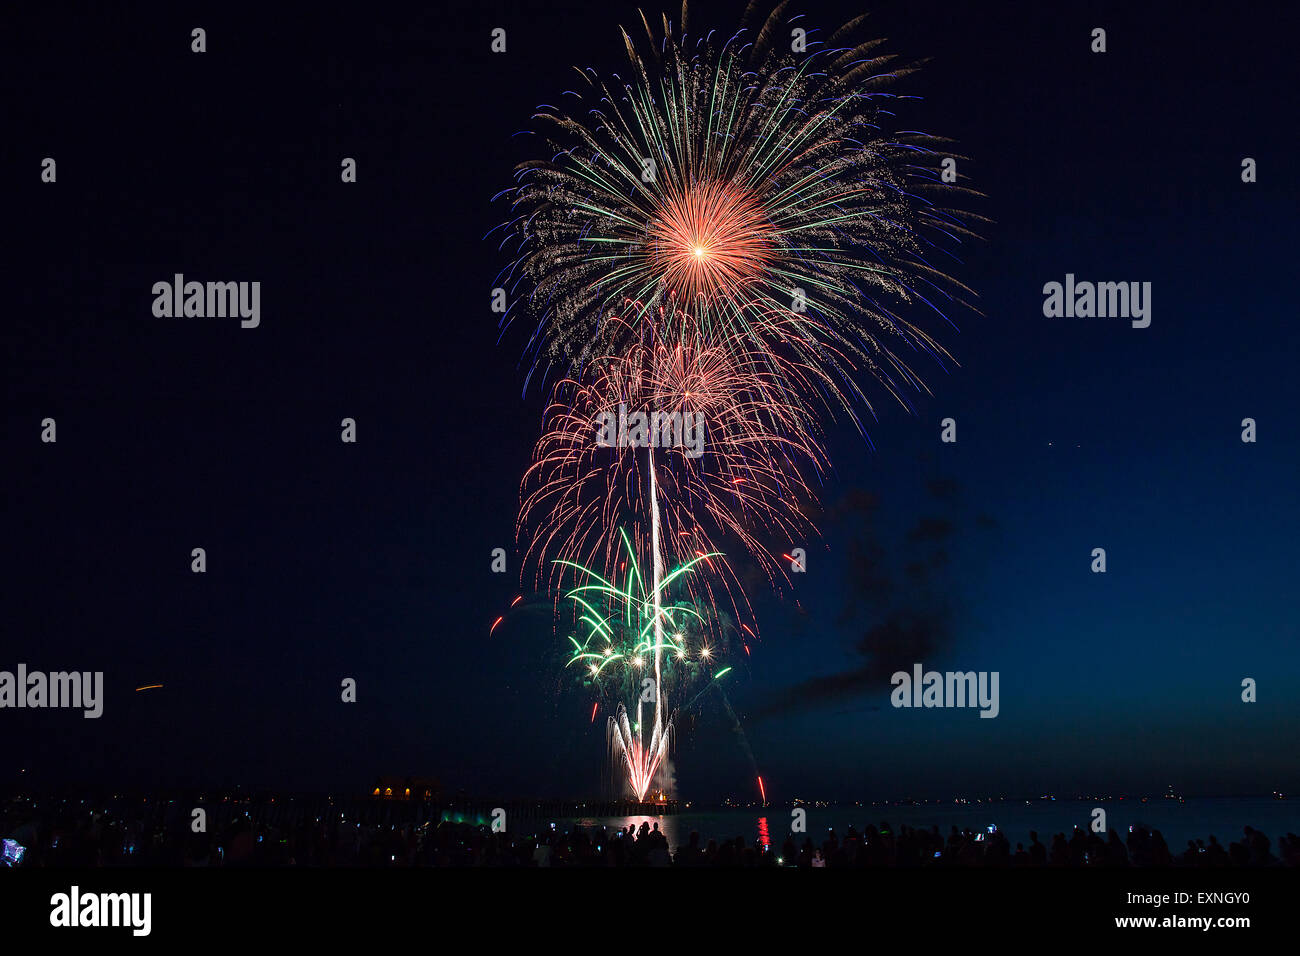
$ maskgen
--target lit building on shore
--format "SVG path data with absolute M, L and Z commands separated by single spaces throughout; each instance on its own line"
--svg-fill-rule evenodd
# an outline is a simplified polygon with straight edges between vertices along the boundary
M 370 793 L 371 798 L 380 800 L 427 801 L 438 801 L 442 795 L 439 782 L 432 777 L 383 775 L 376 778 Z

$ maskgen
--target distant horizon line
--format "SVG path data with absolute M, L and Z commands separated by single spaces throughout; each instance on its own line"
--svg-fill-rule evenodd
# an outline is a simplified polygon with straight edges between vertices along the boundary
M 364 790 L 300 790 L 238 785 L 221 786 L 119 787 L 69 785 L 11 790 L 2 798 L 7 802 L 29 799 L 167 799 L 181 795 L 266 802 L 271 801 L 364 801 L 378 803 L 526 806 L 560 805 L 573 807 L 610 806 L 664 807 L 720 810 L 802 806 L 807 807 L 973 805 L 999 803 L 1102 802 L 1154 802 L 1198 800 L 1267 799 L 1283 801 L 1294 798 L 1281 791 L 1238 793 L 1179 793 L 1170 788 L 1163 792 L 1118 792 L 1110 794 L 1078 794 L 1042 793 L 1030 796 L 973 796 L 836 799 L 793 797 L 787 800 L 740 800 L 729 796 L 718 799 L 686 799 L 676 796 L 662 801 L 638 801 L 629 797 L 493 796 L 441 788 L 429 796 L 377 795 L 372 788 Z

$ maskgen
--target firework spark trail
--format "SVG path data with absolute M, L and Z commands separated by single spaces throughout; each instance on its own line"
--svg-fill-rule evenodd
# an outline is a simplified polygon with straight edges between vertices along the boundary
M 671 722 L 663 725 L 656 724 L 648 743 L 631 728 L 625 707 L 620 703 L 617 715 L 608 722 L 612 755 L 617 760 L 621 760 L 627 773 L 629 784 L 637 800 L 641 802 L 652 785 L 666 755 L 671 735 Z M 640 723 L 640 704 L 638 704 L 638 723 Z
M 652 446 L 648 451 L 649 490 L 652 537 L 651 543 L 652 555 L 652 592 L 654 596 L 653 613 L 655 642 L 654 649 L 655 692 L 654 699 L 654 728 L 652 740 L 663 738 L 664 714 L 668 708 L 667 691 L 662 682 L 662 662 L 663 630 L 661 594 L 663 573 L 662 550 L 660 543 L 660 512 L 655 473 L 654 450 Z M 644 799 L 644 789 L 638 793 L 638 800 Z M 655 754 L 656 766 L 661 755 Z M 653 770 L 648 779 L 653 780 Z

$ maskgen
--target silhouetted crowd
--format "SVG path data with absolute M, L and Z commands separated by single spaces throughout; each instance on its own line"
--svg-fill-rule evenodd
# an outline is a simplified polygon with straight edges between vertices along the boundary
M 193 811 L 169 801 L 90 811 L 67 801 L 43 805 L 13 801 L 0 810 L 0 824 L 8 865 L 70 867 L 102 866 L 517 867 L 619 866 L 936 867 L 1028 866 L 1077 867 L 1248 867 L 1300 865 L 1300 837 L 1287 832 L 1275 851 L 1268 836 L 1248 826 L 1240 839 L 1225 847 L 1216 839 L 1190 841 L 1182 852 L 1171 851 L 1159 831 L 1138 826 L 1122 838 L 1114 829 L 1103 835 L 1083 829 L 1053 835 L 1046 843 L 1033 831 L 1028 844 L 1012 844 L 1000 831 L 949 830 L 881 826 L 851 827 L 841 836 L 830 830 L 819 842 L 804 834 L 790 834 L 779 847 L 739 837 L 704 842 L 696 831 L 674 851 L 656 822 L 621 829 L 602 826 L 544 827 L 538 835 L 493 831 L 490 826 L 440 820 L 436 809 L 423 821 L 387 822 L 369 808 L 317 813 L 260 807 L 227 807 L 214 811 L 210 827 L 195 833 Z
M 1272 852 L 1270 838 L 1251 827 L 1244 828 L 1242 839 L 1225 848 L 1215 839 L 1190 841 L 1182 855 L 1172 855 L 1159 831 L 1137 827 L 1123 841 L 1114 830 L 1105 836 L 1077 829 L 1069 838 L 1058 832 L 1047 846 L 1031 831 L 1029 847 L 1017 842 L 1014 852 L 1003 833 L 952 829 L 945 839 L 937 826 L 927 830 L 908 827 L 870 826 L 861 831 L 851 825 L 841 839 L 833 830 L 818 844 L 811 837 L 788 835 L 779 850 L 740 838 L 703 843 L 695 831 L 672 855 L 658 827 L 643 822 L 638 830 L 608 831 L 602 827 L 522 840 L 511 839 L 492 847 L 492 840 L 505 835 L 480 834 L 480 839 L 463 841 L 447 862 L 453 865 L 519 865 L 778 866 L 812 868 L 959 866 L 1300 866 L 1300 838 L 1291 832 L 1282 838 L 1278 856 Z

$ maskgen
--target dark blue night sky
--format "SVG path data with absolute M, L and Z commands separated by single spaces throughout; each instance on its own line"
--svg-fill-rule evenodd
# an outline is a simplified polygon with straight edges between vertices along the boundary
M 556 99 L 578 65 L 618 70 L 630 5 L 483 3 L 365 22 L 270 15 L 258 23 L 204 12 L 210 53 L 188 53 L 192 13 L 140 17 L 115 9 L 72 23 L 32 13 L 0 42 L 14 105 L 2 158 L 14 238 L 4 350 L 6 624 L 0 666 L 105 671 L 106 713 L 0 712 L 4 781 L 152 786 L 212 783 L 363 792 L 376 774 L 424 774 L 475 794 L 584 796 L 602 791 L 604 730 L 558 666 L 559 639 L 545 613 L 515 613 L 488 639 L 488 627 L 519 592 L 518 576 L 489 573 L 490 549 L 513 546 L 515 509 L 544 397 L 523 389 L 522 330 L 499 334 L 487 295 L 504 255 L 482 238 L 505 214 L 488 203 L 532 145 L 518 136 L 536 103 Z M 763 638 L 727 686 L 744 738 L 716 700 L 685 727 L 674 760 L 684 799 L 754 798 L 752 755 L 774 799 L 1164 791 L 1209 795 L 1295 790 L 1300 644 L 1296 277 L 1295 64 L 1272 14 L 1227 4 L 1010 4 L 996 6 L 881 4 L 867 23 L 898 54 L 934 58 L 905 84 L 899 124 L 953 137 L 990 223 L 950 271 L 979 293 L 979 312 L 953 312 L 941 339 L 961 364 L 950 371 L 917 357 L 931 391 L 907 410 L 880 395 L 869 443 L 844 424 L 832 428 L 822 530 L 792 596 L 754 595 Z M 909 623 L 926 668 L 1000 672 L 1000 712 L 892 709 L 880 663 L 857 645 L 890 614 Z M 152 317 L 150 286 L 175 274 L 262 281 L 262 325 Z M 1136 330 L 1123 318 L 1044 318 L 1043 284 L 1077 279 L 1152 283 L 1152 325 Z M 836 0 L 794 4 L 815 25 L 833 27 L 862 9 Z M 695 4 L 692 21 L 733 30 L 743 3 Z M 498 24 L 510 31 L 510 53 L 493 57 L 487 35 Z M 339 184 L 340 157 L 358 158 L 358 184 Z M 57 185 L 38 182 L 43 156 L 58 158 Z M 359 703 L 339 703 L 339 680 L 357 678 Z M 1107 28 L 1109 52 L 1089 53 L 1092 27 Z M 358 444 L 338 441 L 343 416 L 358 420 Z M 58 419 L 57 445 L 39 443 L 43 417 Z M 207 549 L 208 574 L 190 574 L 190 550 Z M 938 441 L 944 417 L 957 419 L 957 444 Z M 1257 159 L 1259 182 L 1241 182 L 1242 157 Z M 1094 547 L 1106 548 L 1107 574 L 1090 573 Z M 1240 701 L 1244 677 L 1258 680 L 1258 702 Z M 1258 442 L 1240 441 L 1244 417 L 1257 420 Z

